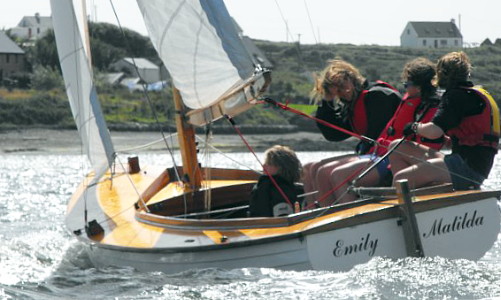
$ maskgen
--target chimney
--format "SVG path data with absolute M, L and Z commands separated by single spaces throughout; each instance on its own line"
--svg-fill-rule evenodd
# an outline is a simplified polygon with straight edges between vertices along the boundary
M 452 17 L 450 22 L 454 24 L 455 24 L 455 19 L 453 18 Z

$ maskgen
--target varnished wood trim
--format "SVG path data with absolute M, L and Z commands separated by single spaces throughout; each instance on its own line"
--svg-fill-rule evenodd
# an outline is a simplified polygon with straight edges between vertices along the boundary
M 213 220 L 209 219 L 199 220 L 182 219 L 174 217 L 168 217 L 142 212 L 136 214 L 137 219 L 150 224 L 168 228 L 185 229 L 190 230 L 207 228 L 221 230 L 279 227 L 285 227 L 312 220 L 320 216 L 325 216 L 348 209 L 358 207 L 363 210 L 364 206 L 369 204 L 380 203 L 383 207 L 375 211 L 371 208 L 360 214 L 332 223 L 328 228 L 336 228 L 347 227 L 374 221 L 373 217 L 365 219 L 368 215 L 375 214 L 374 218 L 379 219 L 383 219 L 389 216 L 398 216 L 398 212 L 382 212 L 398 205 L 397 200 L 386 200 L 368 199 L 342 205 L 338 205 L 295 214 L 284 217 L 264 218 L 249 218 L 229 219 Z M 460 204 L 472 202 L 494 197 L 499 199 L 501 191 L 475 191 L 473 192 L 458 192 L 447 194 L 440 194 L 428 199 L 421 199 L 417 198 L 414 204 L 416 212 L 420 212 Z

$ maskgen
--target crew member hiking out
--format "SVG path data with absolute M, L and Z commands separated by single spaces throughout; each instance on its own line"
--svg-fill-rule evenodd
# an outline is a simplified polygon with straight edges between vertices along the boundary
M 452 143 L 451 154 L 445 155 L 439 152 L 431 151 L 429 147 L 422 146 L 418 148 L 410 142 L 401 146 L 399 151 L 394 153 L 390 156 L 391 166 L 395 181 L 406 178 L 411 188 L 417 188 L 434 183 L 452 183 L 455 190 L 478 189 L 482 183 L 488 176 L 492 167 L 498 148 L 500 128 L 498 106 L 489 93 L 481 87 L 475 86 L 469 79 L 471 68 L 470 60 L 464 52 L 451 52 L 439 59 L 437 66 L 438 84 L 445 89 L 438 111 L 432 121 L 424 123 L 420 122 L 409 124 L 406 130 L 431 139 L 441 136 L 444 132 L 451 137 Z
M 316 115 L 317 118 L 371 139 L 375 140 L 379 135 L 393 115 L 401 101 L 401 96 L 396 89 L 381 80 L 370 84 L 353 65 L 342 60 L 331 60 L 321 74 L 312 92 L 313 97 L 319 105 Z M 358 154 L 365 154 L 373 145 L 367 141 L 360 141 L 355 150 L 356 154 L 339 157 L 327 158 L 317 162 L 311 162 L 304 165 L 304 183 L 306 192 L 317 191 L 317 179 L 330 171 L 339 164 L 346 163 L 356 158 Z M 348 134 L 322 124 L 317 123 L 319 129 L 324 137 L 330 141 L 343 141 L 350 137 Z M 320 168 L 325 169 L 319 174 Z M 315 200 L 310 197 L 309 201 Z

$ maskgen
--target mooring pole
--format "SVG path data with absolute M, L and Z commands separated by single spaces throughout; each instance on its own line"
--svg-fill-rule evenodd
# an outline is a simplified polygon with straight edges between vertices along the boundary
M 396 186 L 398 198 L 399 208 L 401 212 L 402 219 L 402 223 L 406 247 L 407 255 L 413 257 L 425 257 L 421 240 L 416 217 L 413 207 L 409 188 L 407 178 L 402 180 L 398 180 Z

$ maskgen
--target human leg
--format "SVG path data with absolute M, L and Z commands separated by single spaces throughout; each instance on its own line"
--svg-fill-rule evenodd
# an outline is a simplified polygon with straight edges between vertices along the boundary
M 316 183 L 318 192 L 316 198 L 317 200 L 324 198 L 329 199 L 333 196 L 327 196 L 327 198 L 325 196 L 332 188 L 331 184 L 330 179 L 331 174 L 334 169 L 340 166 L 353 161 L 358 161 L 359 157 L 355 155 L 351 155 L 349 156 L 340 158 L 340 159 L 332 161 L 318 168 L 315 179 L 316 179 Z
M 363 158 L 356 161 L 351 162 L 334 169 L 330 177 L 333 188 L 337 187 L 333 194 L 335 201 L 339 203 L 345 203 L 353 201 L 356 199 L 356 195 L 352 194 L 346 192 L 353 179 L 346 183 L 346 179 L 355 174 L 355 179 L 366 169 L 372 165 L 374 159 L 368 158 Z M 376 186 L 380 183 L 382 168 L 374 168 L 356 181 L 355 186 Z M 381 164 L 387 165 L 383 160 Z
M 417 164 L 426 160 L 436 158 L 442 158 L 445 156 L 440 152 L 426 146 L 410 141 L 405 141 L 396 149 L 391 153 L 389 157 L 391 166 L 391 170 L 393 174 L 395 174 L 404 169 L 415 164 Z M 393 149 L 393 147 L 401 140 L 395 140 L 390 144 L 389 149 Z
M 313 181 L 311 178 L 311 168 L 314 163 L 315 162 L 311 162 L 304 164 L 302 167 L 302 178 L 301 180 L 303 184 L 304 191 L 305 193 L 309 193 L 315 190 L 314 186 L 313 185 Z M 306 200 L 307 202 L 311 201 L 312 197 L 308 196 L 307 195 Z
M 462 158 L 459 154 L 450 154 L 445 156 L 444 161 L 451 177 L 451 181 L 455 190 L 464 190 L 479 189 L 481 185 L 486 178 L 472 169 L 468 165 Z
M 418 188 L 429 185 L 433 183 L 451 183 L 451 177 L 448 170 L 443 157 L 440 157 L 427 160 L 407 167 L 401 170 L 394 174 L 393 185 L 399 180 L 406 179 L 408 180 L 409 187 L 412 189 Z

